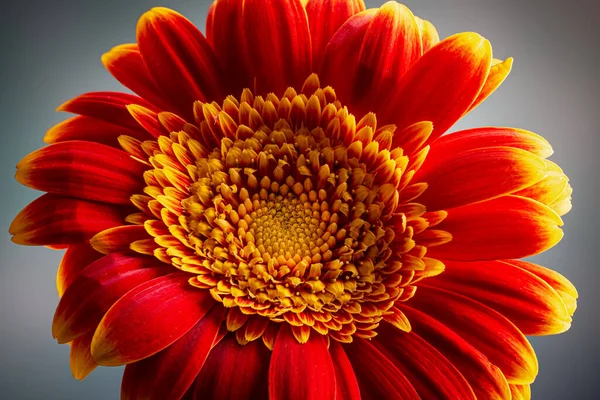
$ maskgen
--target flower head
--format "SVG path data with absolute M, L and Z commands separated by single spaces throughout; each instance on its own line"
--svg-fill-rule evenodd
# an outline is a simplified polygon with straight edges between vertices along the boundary
M 476 33 L 461 33 L 440 41 L 434 26 L 395 1 L 368 11 L 361 0 L 216 0 L 209 12 L 206 37 L 184 17 L 167 8 L 154 8 L 139 19 L 137 43 L 117 46 L 101 58 L 108 70 L 136 95 L 107 92 L 88 93 L 63 104 L 59 110 L 79 114 L 52 128 L 45 138 L 50 145 L 26 156 L 16 168 L 19 182 L 46 193 L 18 214 L 10 230 L 15 243 L 67 249 L 56 278 L 60 299 L 53 323 L 53 334 L 60 343 L 71 343 L 71 367 L 75 377 L 82 380 L 98 365 L 126 365 L 122 388 L 123 399 L 308 399 L 423 399 L 527 398 L 538 368 L 535 355 L 525 336 L 561 333 L 569 328 L 578 292 L 564 277 L 546 268 L 518 259 L 548 250 L 562 238 L 561 216 L 569 211 L 571 187 L 561 168 L 547 159 L 553 150 L 541 136 L 514 128 L 482 128 L 446 134 L 450 127 L 492 93 L 509 73 L 513 60 L 494 60 L 490 43 Z

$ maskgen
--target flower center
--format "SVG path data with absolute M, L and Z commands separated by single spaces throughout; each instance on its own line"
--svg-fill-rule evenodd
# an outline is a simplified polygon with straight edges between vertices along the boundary
M 227 328 L 238 333 L 238 341 L 243 342 L 262 336 L 270 324 L 288 323 L 300 342 L 305 342 L 313 331 L 347 343 L 355 336 L 372 337 L 381 320 L 397 314 L 393 308 L 394 302 L 408 300 L 414 293 L 413 281 L 433 274 L 438 265 L 424 258 L 426 248 L 416 242 L 416 236 L 428 226 L 419 204 L 403 205 L 419 194 L 420 189 L 410 186 L 409 160 L 399 148 L 391 149 L 394 126 L 377 127 L 375 116 L 369 113 L 357 123 L 351 113 L 337 101 L 332 88 L 321 88 L 314 74 L 307 81 L 300 95 L 290 88 L 281 99 L 271 94 L 264 99 L 245 89 L 239 101 L 230 95 L 222 105 L 195 103 L 196 125 L 184 124 L 182 129 L 159 139 L 148 160 L 154 168 L 146 173 L 146 193 L 150 195 L 147 206 L 160 221 L 145 224 L 157 245 L 152 254 L 182 270 L 195 273 L 189 284 L 204 290 L 229 309 Z M 156 227 L 161 220 L 165 228 Z

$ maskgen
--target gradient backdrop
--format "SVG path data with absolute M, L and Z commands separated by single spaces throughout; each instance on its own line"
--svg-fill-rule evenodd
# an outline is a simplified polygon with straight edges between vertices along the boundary
M 127 0 L 30 0 L 8 2 L 3 6 L 0 41 L 2 56 L 0 67 L 1 134 L 0 163 L 0 399 L 118 399 L 122 368 L 100 368 L 83 382 L 74 381 L 69 370 L 69 347 L 57 345 L 50 335 L 51 322 L 58 299 L 54 284 L 61 253 L 41 248 L 24 248 L 12 244 L 7 231 L 12 218 L 38 194 L 17 184 L 13 179 L 15 164 L 26 154 L 42 146 L 42 137 L 48 128 L 66 117 L 53 111 L 62 102 L 86 91 L 121 89 L 100 64 L 100 55 L 116 44 L 135 41 L 136 19 L 151 6 L 162 5 L 178 10 L 203 29 L 209 0 Z M 498 92 L 454 128 L 490 125 L 522 127 L 544 135 L 555 148 L 553 158 L 571 178 L 574 189 L 573 211 L 565 217 L 565 239 L 552 250 L 534 258 L 536 262 L 558 270 L 574 282 L 581 294 L 572 329 L 564 335 L 532 339 L 540 364 L 540 373 L 533 387 L 534 399 L 551 400 L 569 399 L 588 400 L 600 398 L 600 367 L 598 307 L 600 303 L 598 254 L 599 214 L 597 209 L 599 170 L 600 85 L 597 70 L 600 59 L 596 40 L 600 35 L 596 17 L 600 8 L 598 0 L 574 0 L 570 2 L 544 0 L 404 0 L 414 13 L 433 22 L 443 37 L 462 31 L 477 31 L 492 41 L 496 58 L 515 57 L 513 72 Z M 384 0 L 370 0 L 368 6 L 380 6 Z

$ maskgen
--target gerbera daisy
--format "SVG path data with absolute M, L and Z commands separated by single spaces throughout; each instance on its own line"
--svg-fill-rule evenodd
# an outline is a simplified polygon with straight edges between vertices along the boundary
M 58 110 L 78 114 L 50 129 L 45 139 L 49 145 L 27 156 L 17 165 L 17 180 L 28 187 L 48 192 L 18 214 L 10 229 L 14 243 L 67 249 L 56 278 L 60 300 L 51 329 L 58 342 L 71 344 L 71 369 L 76 379 L 83 379 L 97 366 L 126 365 L 122 386 L 122 399 L 527 399 L 539 365 L 525 335 L 557 334 L 569 329 L 578 294 L 572 284 L 556 272 L 518 259 L 540 253 L 556 244 L 562 237 L 561 218 L 570 208 L 571 187 L 563 171 L 547 158 L 553 150 L 542 137 L 521 129 L 488 127 L 446 134 L 452 125 L 488 97 L 508 75 L 513 61 L 493 59 L 490 43 L 477 33 L 459 33 L 440 41 L 434 26 L 395 1 L 367 11 L 362 0 L 218 0 L 210 7 L 205 36 L 189 21 L 171 9 L 155 8 L 140 17 L 136 43 L 117 46 L 101 58 L 107 68 L 132 94 L 105 92 L 87 93 L 63 104 Z

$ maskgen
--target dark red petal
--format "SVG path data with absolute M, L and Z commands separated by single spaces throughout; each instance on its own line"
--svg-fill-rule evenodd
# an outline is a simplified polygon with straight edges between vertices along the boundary
M 405 333 L 390 325 L 382 324 L 377 331 L 378 335 L 373 341 L 374 345 L 396 365 L 408 379 L 421 397 L 425 399 L 453 400 L 458 399 L 476 399 L 472 389 L 466 379 L 448 359 L 414 332 Z
M 459 335 L 489 359 L 492 364 L 497 365 L 510 383 L 532 383 L 538 371 L 538 363 L 533 349 L 521 331 L 502 315 L 487 306 L 463 296 L 451 292 L 421 284 L 418 289 L 416 295 L 409 301 L 411 306 L 437 320 Z
M 120 149 L 122 149 L 118 141 L 119 136 L 125 135 L 130 136 L 142 141 L 151 139 L 151 136 L 140 127 L 133 129 L 85 116 L 75 116 L 56 125 L 49 130 L 43 140 L 48 144 L 76 140 L 81 140 L 103 144 Z
M 253 341 L 243 346 L 238 343 L 233 334 L 229 334 L 218 343 L 211 351 L 197 378 L 194 393 L 195 399 L 202 400 L 268 400 L 268 375 L 270 355 L 269 349 L 260 341 Z
M 428 211 L 432 211 L 451 208 L 500 197 L 528 187 L 542 180 L 546 175 L 546 166 L 544 160 L 527 151 L 510 147 L 487 147 L 453 154 L 453 157 L 441 163 L 427 159 L 422 167 L 415 175 L 413 179 L 420 182 L 426 182 L 428 186 L 426 191 L 416 200 L 421 204 L 425 205 Z
M 359 384 L 361 397 L 364 400 L 378 400 L 382 399 L 391 400 L 421 400 L 415 389 L 401 371 L 383 354 L 371 343 L 361 338 L 355 338 L 353 342 L 345 347 L 345 351 L 352 364 L 357 379 Z
M 567 330 L 571 324 L 571 319 L 564 303 L 556 291 L 547 283 L 533 274 L 513 265 L 499 261 L 475 262 L 470 263 L 450 261 L 445 261 L 445 270 L 443 274 L 427 281 L 427 284 L 442 288 L 463 295 L 488 306 L 499 312 L 511 321 L 526 335 L 544 335 L 561 333 Z
M 154 80 L 145 64 L 137 44 L 124 44 L 113 48 L 102 56 L 102 61 L 107 70 L 123 85 L 151 103 L 164 110 L 169 110 L 173 107 L 169 105 L 165 96 Z
M 440 164 L 450 159 L 456 154 L 462 153 L 470 150 L 502 146 L 522 149 L 534 154 L 542 158 L 548 158 L 553 152 L 551 145 L 542 137 L 532 132 L 514 128 L 484 127 L 455 132 L 441 137 L 432 143 L 427 158 L 427 162 Z
M 408 72 L 387 103 L 387 108 L 378 112 L 378 117 L 395 124 L 401 129 L 419 121 L 432 121 L 434 128 L 430 141 L 442 135 L 465 113 L 478 95 L 487 77 L 492 56 L 491 44 L 477 33 L 461 33 L 446 38 L 423 55 Z M 397 140 L 394 144 L 401 145 L 402 140 Z
M 31 203 L 16 216 L 9 229 L 13 242 L 24 245 L 68 245 L 86 242 L 98 232 L 116 226 L 122 225 L 126 212 L 113 206 L 60 196 L 52 194 L 46 194 Z
M 117 92 L 91 92 L 79 96 L 65 103 L 58 108 L 58 111 L 69 112 L 96 119 L 134 130 L 140 130 L 139 125 L 131 115 L 127 109 L 128 105 L 133 104 L 140 105 L 158 112 L 156 108 L 145 100 L 137 96 L 129 94 Z
M 480 352 L 460 336 L 436 320 L 421 312 L 402 304 L 396 304 L 410 320 L 413 331 L 444 355 L 461 373 L 469 383 L 478 399 L 503 399 L 510 398 L 509 385 L 501 371 L 495 366 Z
M 330 354 L 333 362 L 336 375 L 336 400 L 360 400 L 361 398 L 357 379 L 351 364 L 344 350 L 339 342 L 335 341 L 330 341 Z
M 312 71 L 311 54 L 311 41 L 307 16 L 301 0 L 244 0 L 243 5 L 242 16 L 247 50 L 255 80 L 256 90 L 259 94 L 265 94 L 273 92 L 280 96 L 288 86 L 299 88 Z
M 93 358 L 91 354 L 91 343 L 94 331 L 91 331 L 75 339 L 71 342 L 70 357 L 70 367 L 73 377 L 78 380 L 84 380 L 98 365 Z
M 285 324 L 280 330 L 275 342 L 269 369 L 269 399 L 274 400 L 334 400 L 336 396 L 335 370 L 327 346 L 327 342 L 324 336 L 317 334 L 312 334 L 306 343 L 300 344 L 295 338 L 289 326 Z
M 94 329 L 111 306 L 124 295 L 132 289 L 148 281 L 170 272 L 172 269 L 159 261 L 150 257 L 133 257 L 115 253 L 104 257 L 84 269 L 73 283 L 68 287 L 60 301 L 55 314 L 52 328 L 53 336 L 61 343 L 66 343 L 87 332 Z
M 219 329 L 224 313 L 224 308 L 217 304 L 211 311 L 206 314 L 191 330 L 166 349 L 146 359 L 127 365 L 124 372 L 121 390 L 121 400 L 130 400 L 148 399 L 153 400 L 178 399 L 182 397 L 194 382 L 208 355 L 211 350 L 212 344 Z
M 16 179 L 22 184 L 31 188 L 55 194 L 112 204 L 130 204 L 130 196 L 142 190 L 145 185 L 143 178 L 143 174 L 147 167 L 131 158 L 128 153 L 102 144 L 80 141 L 69 141 L 51 145 L 38 150 L 28 155 L 17 164 Z
M 431 248 L 428 255 L 434 258 L 448 260 L 469 261 L 492 260 L 506 258 L 519 258 L 538 254 L 550 248 L 560 241 L 563 235 L 561 228 L 562 220 L 554 211 L 538 202 L 526 198 L 514 196 L 505 196 L 493 200 L 464 206 L 447 210 L 449 216 L 435 228 L 449 232 L 452 236 L 452 241 L 444 245 Z
M 212 49 L 200 31 L 186 18 L 174 11 L 166 8 L 153 8 L 140 18 L 137 28 L 137 39 L 140 52 L 149 71 L 154 80 L 168 97 L 169 101 L 180 111 L 184 117 L 193 117 L 193 102 L 198 101 L 219 101 L 223 96 L 221 85 L 221 70 L 217 59 Z
M 306 7 L 306 12 L 308 17 L 312 47 L 312 53 L 314 69 L 319 70 L 324 57 L 325 49 L 330 40 L 343 23 L 348 19 L 357 13 L 365 10 L 365 5 L 363 0 L 308 0 Z
M 92 355 L 99 364 L 109 366 L 122 365 L 138 361 L 151 356 L 168 347 L 191 329 L 212 308 L 215 303 L 208 291 L 200 290 L 191 286 L 188 282 L 191 275 L 186 273 L 174 273 L 145 283 L 130 291 L 113 305 L 105 315 L 97 328 L 92 344 Z
M 79 275 L 83 269 L 92 263 L 103 257 L 103 255 L 92 248 L 89 244 L 85 243 L 86 244 L 76 244 L 68 247 L 59 265 L 56 278 L 56 284 L 59 297 L 62 297 L 65 291 Z

